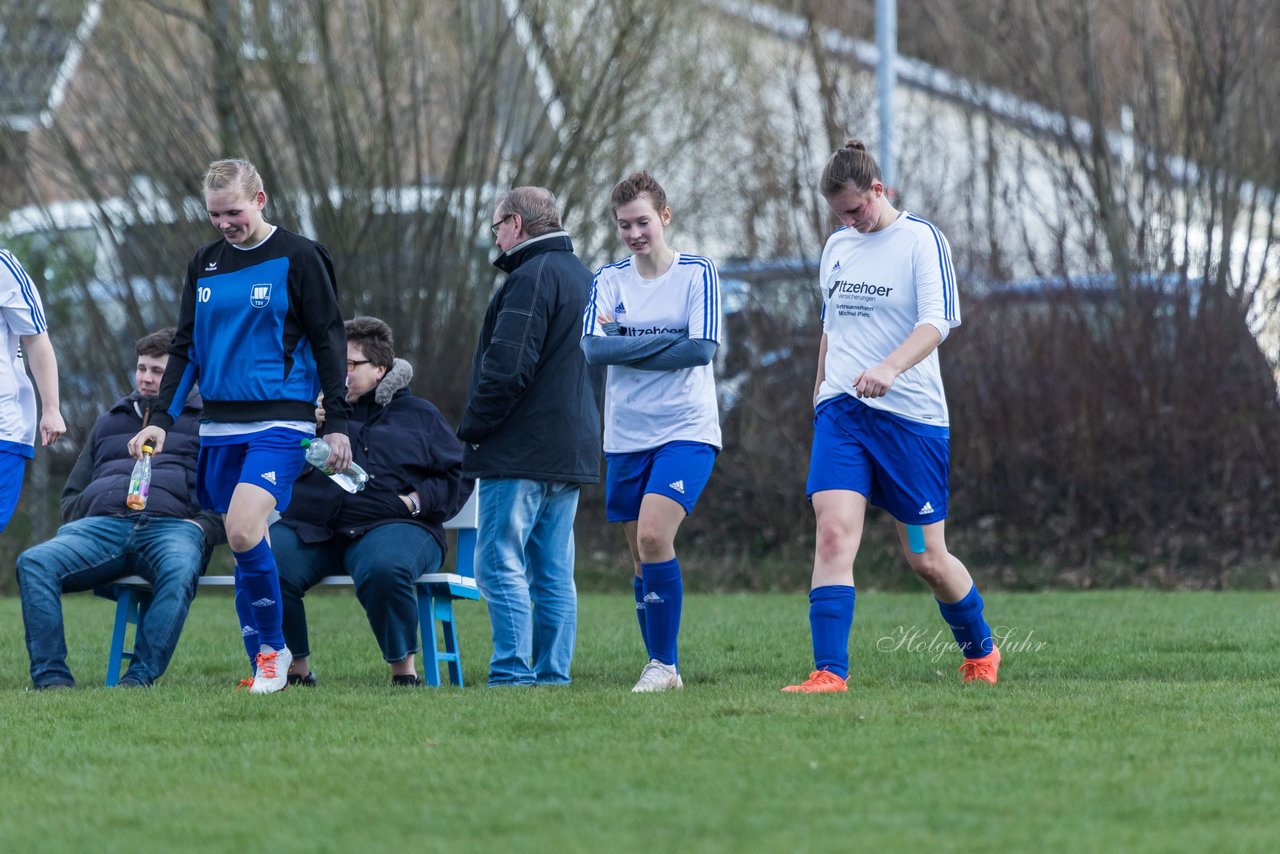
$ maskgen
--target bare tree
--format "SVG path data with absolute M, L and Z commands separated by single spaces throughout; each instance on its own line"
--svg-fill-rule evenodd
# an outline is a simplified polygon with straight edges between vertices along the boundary
M 991 269 L 1008 270 L 1004 258 L 1024 259 L 1014 267 L 1041 277 L 1038 315 L 1027 300 L 1012 295 L 992 304 L 986 318 L 1004 325 L 959 336 L 962 376 L 975 386 L 1001 377 L 1004 399 L 958 394 L 960 416 L 982 426 L 956 454 L 971 479 L 985 486 L 980 503 L 1004 521 L 1021 521 L 1003 533 L 1026 541 L 1016 530 L 1060 531 L 1067 560 L 1089 562 L 1104 554 L 1137 553 L 1172 563 L 1203 563 L 1225 578 L 1237 556 L 1260 543 L 1256 533 L 1276 527 L 1263 500 L 1275 464 L 1275 303 L 1280 271 L 1275 244 L 1280 158 L 1273 132 L 1277 103 L 1262 84 L 1280 69 L 1271 45 L 1280 30 L 1280 12 L 1274 4 L 1244 0 L 1156 0 L 1120 6 L 1081 0 L 933 4 L 939 34 L 979 76 L 1002 81 L 1026 99 L 1018 111 L 992 98 L 985 122 L 1025 129 L 984 150 L 990 193 L 1015 200 L 974 225 L 1004 238 L 990 245 Z M 1005 453 L 993 456 L 979 445 L 999 436 Z M 1018 494 L 987 490 L 1010 483 L 1026 485 Z M 990 50 L 984 42 L 995 37 L 1002 49 Z
M 3 152 L 23 159 L 27 193 L 55 221 L 58 196 L 89 203 L 93 222 L 111 248 L 109 265 L 91 233 L 49 230 L 45 255 L 59 283 L 47 297 L 62 329 L 78 331 L 62 345 L 63 371 L 75 388 L 72 446 L 99 407 L 127 387 L 129 342 L 173 318 L 187 258 L 198 245 L 216 237 L 204 224 L 198 177 L 211 159 L 242 155 L 256 161 L 267 183 L 270 219 L 320 239 L 335 255 L 344 310 L 385 316 L 396 330 L 398 350 L 416 364 L 419 388 L 452 416 L 461 411 L 475 332 L 495 278 L 486 223 L 501 185 L 541 183 L 554 189 L 589 255 L 605 252 L 612 234 L 602 202 L 608 187 L 629 169 L 673 161 L 733 104 L 717 97 L 728 63 L 704 71 L 693 45 L 710 36 L 678 15 L 683 4 L 664 0 L 640 6 L 620 0 L 596 0 L 588 9 L 567 1 L 444 0 L 405 4 L 385 0 L 151 0 L 111 3 L 93 35 L 65 105 L 48 128 L 26 139 L 30 150 Z M 685 86 L 693 90 L 653 133 L 654 112 Z
M 559 195 L 578 249 L 593 264 L 621 254 L 606 204 L 609 186 L 632 169 L 651 168 L 671 191 L 673 245 L 730 263 L 737 256 L 796 260 L 780 285 L 758 270 L 736 304 L 722 366 L 735 395 L 725 423 L 726 453 L 690 532 L 758 554 L 803 551 L 812 526 L 802 495 L 819 305 L 803 260 L 816 258 L 834 222 L 814 186 L 825 157 L 849 135 L 875 142 L 874 84 L 850 40 L 873 32 L 872 1 L 784 0 L 774 3 L 576 0 L 109 0 L 64 103 L 49 126 L 29 134 L 0 133 L 0 163 L 20 163 L 21 196 L 58 218 L 57 197 L 87 202 L 110 253 L 92 231 L 61 230 L 24 238 L 46 275 L 48 310 L 58 329 L 75 330 L 60 346 L 74 443 L 100 405 L 126 388 L 130 340 L 173 319 L 186 259 L 209 238 L 197 180 L 210 159 L 247 155 L 267 178 L 272 221 L 317 237 L 336 254 L 343 309 L 388 318 L 424 392 L 453 417 L 460 413 L 475 330 L 495 279 L 486 222 L 497 190 L 516 183 L 546 184 Z M 902 49 L 957 73 L 950 93 L 907 84 L 901 105 L 900 203 L 939 222 L 951 239 L 966 302 L 966 326 L 945 345 L 956 435 L 957 508 L 989 523 L 996 560 L 1007 542 L 1032 555 L 1049 533 L 1064 564 L 1123 550 L 1115 531 L 1128 531 L 1176 564 L 1198 543 L 1263 542 L 1249 531 L 1280 529 L 1260 513 L 1277 452 L 1274 379 L 1251 336 L 1276 312 L 1276 103 L 1268 84 L 1279 77 L 1280 6 L 1267 0 L 1151 0 L 1119 5 L 1087 0 L 927 0 L 900 5 Z M 1080 278 L 1087 272 L 1115 282 L 1119 310 L 1083 293 L 1039 307 L 976 301 L 994 280 Z

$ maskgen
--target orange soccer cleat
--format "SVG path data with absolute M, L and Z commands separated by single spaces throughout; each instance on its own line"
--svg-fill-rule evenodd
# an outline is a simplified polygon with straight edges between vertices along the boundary
M 814 670 L 805 681 L 799 684 L 785 687 L 780 690 L 784 692 L 807 693 L 827 693 L 846 692 L 848 688 L 846 679 L 840 677 L 836 674 L 827 670 Z
M 965 659 L 959 670 L 962 674 L 962 682 L 966 684 L 977 681 L 982 681 L 993 685 L 997 683 L 997 675 L 1001 659 L 1001 655 L 998 648 L 993 645 L 993 652 L 980 658 Z

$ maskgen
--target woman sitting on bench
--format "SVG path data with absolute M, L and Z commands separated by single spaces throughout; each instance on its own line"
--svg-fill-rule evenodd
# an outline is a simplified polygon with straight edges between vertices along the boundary
M 414 667 L 419 640 L 417 600 L 414 583 L 420 574 L 438 571 L 446 550 L 442 523 L 454 515 L 469 498 L 474 482 L 462 478 L 462 445 L 436 406 L 408 391 L 413 370 L 407 361 L 395 358 L 392 331 L 384 321 L 368 316 L 346 321 L 348 382 L 346 399 L 353 409 L 349 427 L 354 461 L 369 475 L 365 489 L 350 495 L 318 469 L 310 467 L 296 480 L 289 509 L 271 529 L 271 541 L 279 568 L 284 613 L 283 631 L 294 658 L 288 676 L 290 685 L 314 686 L 317 680 L 309 667 L 310 648 L 303 595 L 325 576 L 349 574 L 383 656 L 390 666 L 393 685 L 414 686 L 423 684 Z M 323 407 L 317 409 L 317 420 L 323 421 Z

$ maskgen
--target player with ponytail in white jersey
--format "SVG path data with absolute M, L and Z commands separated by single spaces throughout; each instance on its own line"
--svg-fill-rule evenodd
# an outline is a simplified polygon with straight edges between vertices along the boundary
M 895 208 L 887 198 L 879 167 L 860 141 L 852 140 L 830 157 L 821 179 L 821 192 L 843 227 L 828 238 L 820 266 L 823 326 L 815 388 L 815 434 L 806 491 L 816 513 L 817 533 L 810 598 L 810 618 L 815 668 L 806 681 L 782 689 L 787 692 L 822 693 L 846 691 L 849 674 L 848 640 L 852 628 L 855 598 L 853 570 L 868 503 L 885 508 L 894 518 L 909 565 L 930 588 L 963 656 L 962 681 L 996 683 L 1000 656 L 984 617 L 982 598 L 966 567 L 946 549 L 944 530 L 949 492 L 949 415 L 938 364 L 938 347 L 961 320 L 949 245 L 939 228 L 921 217 Z M 909 525 L 923 532 L 923 547 L 909 548 Z

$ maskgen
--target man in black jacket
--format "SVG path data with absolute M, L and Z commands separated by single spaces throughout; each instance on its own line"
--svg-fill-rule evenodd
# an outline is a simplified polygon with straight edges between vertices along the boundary
M 61 594 L 92 589 L 133 573 L 148 579 L 154 592 L 138 626 L 135 653 L 119 687 L 147 687 L 163 674 L 174 651 L 198 583 L 213 547 L 226 539 L 218 514 L 201 511 L 195 496 L 201 403 L 194 393 L 169 434 L 164 453 L 153 458 L 152 479 L 146 507 L 136 512 L 125 505 L 133 463 L 126 443 L 145 425 L 169 357 L 167 350 L 173 329 L 147 335 L 136 343 L 136 389 L 98 418 L 64 488 L 61 500 L 62 526 L 53 539 L 26 550 L 18 557 L 17 570 L 33 684 L 37 689 L 75 687 L 68 663 L 61 605 Z
M 492 685 L 568 684 L 576 631 L 573 524 L 581 484 L 599 481 L 600 418 L 593 379 L 578 342 L 593 275 L 574 254 L 569 235 L 563 231 L 554 195 L 540 187 L 520 187 L 500 196 L 489 226 L 502 253 L 494 264 L 508 275 L 488 306 L 473 362 L 468 401 L 457 435 L 469 444 L 464 455 L 464 475 L 479 479 L 480 516 L 475 578 L 490 610 L 494 649 L 488 682 Z

